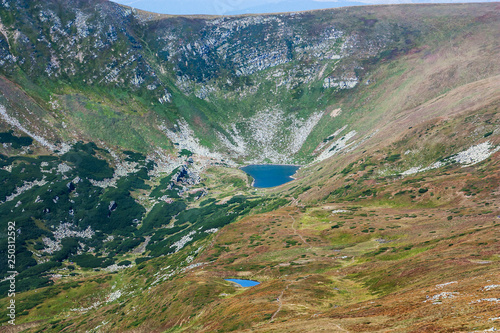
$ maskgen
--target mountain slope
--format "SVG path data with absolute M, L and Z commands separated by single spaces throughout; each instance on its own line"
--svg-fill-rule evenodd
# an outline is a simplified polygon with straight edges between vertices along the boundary
M 78 139 L 101 140 L 110 145 L 120 144 L 124 148 L 154 151 L 159 145 L 171 152 L 170 139 L 190 150 L 200 150 L 199 145 L 183 142 L 164 129 L 186 121 L 202 144 L 215 151 L 228 153 L 235 160 L 286 162 L 311 160 L 312 148 L 341 127 L 326 116 L 344 95 L 355 96 L 365 94 L 375 80 L 370 76 L 381 61 L 409 51 L 436 54 L 444 41 L 465 50 L 478 50 L 466 46 L 467 40 L 480 41 L 482 35 L 492 40 L 483 40 L 485 47 L 468 61 L 455 62 L 453 67 L 436 68 L 430 67 L 428 73 L 450 71 L 447 86 L 422 92 L 419 98 L 431 98 L 440 94 L 436 89 L 449 89 L 471 79 L 466 71 L 475 75 L 474 81 L 498 71 L 497 64 L 491 56 L 496 51 L 494 39 L 497 19 L 494 5 L 412 6 L 412 16 L 407 15 L 407 7 L 389 6 L 364 7 L 291 14 L 213 18 L 154 16 L 106 2 L 55 2 L 39 3 L 12 1 L 2 8 L 3 74 L 22 86 L 51 114 L 58 113 L 68 127 L 57 131 L 69 141 L 79 132 Z M 132 137 L 123 136 L 123 130 L 135 124 L 138 128 Z M 342 121 L 360 132 L 353 120 L 344 112 Z M 93 124 L 95 117 L 108 126 L 105 133 Z M 77 117 L 71 112 L 64 112 L 76 108 L 83 110 Z M 468 63 L 485 65 L 481 68 L 468 67 Z M 384 77 L 391 73 L 384 70 L 379 73 Z M 120 119 L 129 119 L 123 126 Z M 35 48 L 37 56 L 29 55 Z M 157 139 L 149 143 L 151 135 Z

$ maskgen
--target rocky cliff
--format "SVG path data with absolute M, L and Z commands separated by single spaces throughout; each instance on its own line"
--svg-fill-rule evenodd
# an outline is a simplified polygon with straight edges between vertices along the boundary
M 395 20 L 399 12 L 391 7 L 372 9 L 353 8 L 273 15 L 256 15 L 232 17 L 171 17 L 142 12 L 105 1 L 4 1 L 0 10 L 0 30 L 1 74 L 24 87 L 37 86 L 28 92 L 56 123 L 64 123 L 54 133 L 61 141 L 82 138 L 116 144 L 116 135 L 130 148 L 152 151 L 159 145 L 150 143 L 145 129 L 135 124 L 136 136 L 126 137 L 116 127 L 127 127 L 121 114 L 126 113 L 131 122 L 146 122 L 136 114 L 147 115 L 147 126 L 165 147 L 171 146 L 162 126 L 175 131 L 174 125 L 188 124 L 203 146 L 239 161 L 267 162 L 287 162 L 311 160 L 312 149 L 302 147 L 312 132 L 317 136 L 308 143 L 316 144 L 337 129 L 324 116 L 328 108 L 342 92 L 370 82 L 369 73 L 372 62 L 412 49 L 422 33 L 412 20 Z M 94 116 L 114 126 L 108 126 L 108 133 L 97 130 L 92 122 Z M 376 16 L 390 11 L 393 18 L 382 20 Z M 75 108 L 82 109 L 80 116 L 75 115 Z M 127 102 L 127 94 L 134 103 Z

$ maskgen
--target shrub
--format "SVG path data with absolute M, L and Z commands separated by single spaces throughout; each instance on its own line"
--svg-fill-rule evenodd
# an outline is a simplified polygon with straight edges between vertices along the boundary
M 136 258 L 135 260 L 135 263 L 138 265 L 151 259 L 153 258 L 150 257 L 144 257 L 140 258 Z
M 400 159 L 401 157 L 401 155 L 399 154 L 393 154 L 391 155 L 386 157 L 385 160 L 389 162 L 394 162 Z
M 179 153 L 179 157 L 186 156 L 184 157 L 189 157 L 193 155 L 194 154 L 190 151 L 186 149 L 182 149 Z
M 215 198 L 209 198 L 200 202 L 200 207 L 203 206 L 205 206 L 214 202 L 217 201 Z
M 11 130 L 7 132 L 0 133 L 0 143 L 11 143 L 13 148 L 18 149 L 22 147 L 23 146 L 29 146 L 33 143 L 33 139 L 30 137 L 25 137 L 23 136 L 19 137 L 12 135 L 13 131 Z
M 105 267 L 108 266 L 104 264 L 110 259 L 96 257 L 90 254 L 82 254 L 72 257 L 72 258 L 80 267 L 85 268 L 90 268 Z
M 158 228 L 163 225 L 169 224 L 172 217 L 184 211 L 188 207 L 185 203 L 181 201 L 176 201 L 170 204 L 165 202 L 163 202 L 155 205 L 153 208 L 143 220 L 143 224 L 140 230 L 140 233 L 143 234 L 147 233 L 155 228 Z
M 84 145 L 82 144 L 74 146 L 72 150 L 61 156 L 61 159 L 75 165 L 78 175 L 82 178 L 89 178 L 97 180 L 102 180 L 106 178 L 112 178 L 114 170 L 110 167 L 109 167 L 107 162 L 94 156 L 95 154 L 94 145 L 88 144 Z
M 131 261 L 127 260 L 125 260 L 120 262 L 116 265 L 121 266 L 127 266 L 131 264 Z

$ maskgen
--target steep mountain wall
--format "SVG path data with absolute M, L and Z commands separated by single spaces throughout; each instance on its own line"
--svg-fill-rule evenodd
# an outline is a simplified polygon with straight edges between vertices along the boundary
M 494 21 L 494 5 L 455 5 L 434 10 L 435 6 L 385 6 L 350 8 L 275 15 L 255 15 L 231 17 L 171 17 L 141 12 L 106 1 L 51 1 L 39 2 L 10 0 L 3 2 L 0 8 L 0 71 L 5 77 L 19 85 L 44 109 L 48 118 L 55 117 L 67 126 L 56 130 L 54 134 L 69 142 L 75 139 L 96 140 L 137 150 L 153 151 L 158 145 L 171 152 L 172 146 L 162 127 L 175 132 L 174 124 L 186 122 L 198 138 L 201 145 L 239 161 L 268 162 L 309 161 L 322 152 L 316 149 L 319 143 L 346 124 L 358 127 L 350 116 L 340 127 L 329 115 L 346 96 L 363 94 L 368 87 L 376 83 L 371 75 L 385 61 L 426 47 L 422 41 L 436 43 L 474 31 L 474 26 Z M 97 119 L 107 125 L 107 131 L 97 129 L 93 121 Z M 122 133 L 133 126 L 135 133 L 128 137 Z M 439 27 L 439 36 L 433 27 Z M 451 85 L 460 83 L 451 79 Z

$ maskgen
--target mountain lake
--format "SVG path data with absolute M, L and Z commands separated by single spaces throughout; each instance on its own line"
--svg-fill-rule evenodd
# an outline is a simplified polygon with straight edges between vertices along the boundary
M 263 165 L 250 165 L 240 168 L 245 172 L 251 176 L 254 180 L 252 186 L 259 188 L 266 188 L 278 186 L 284 184 L 293 180 L 292 175 L 301 167 L 296 165 L 278 165 L 267 164 Z
M 241 286 L 242 287 L 252 287 L 256 285 L 260 284 L 260 282 L 250 280 L 236 279 L 226 279 L 224 280 L 229 281 L 237 284 Z

